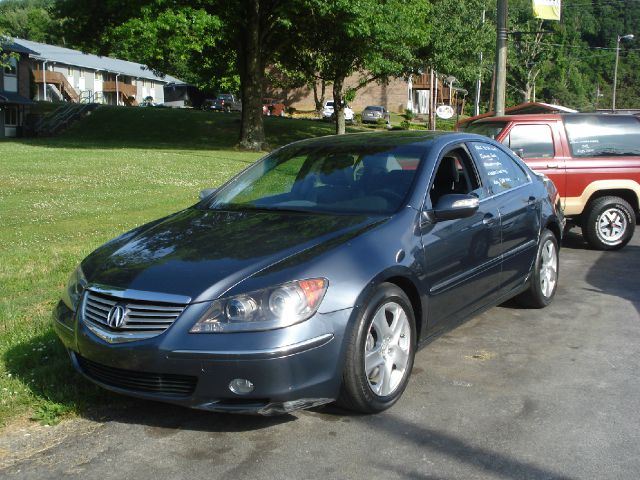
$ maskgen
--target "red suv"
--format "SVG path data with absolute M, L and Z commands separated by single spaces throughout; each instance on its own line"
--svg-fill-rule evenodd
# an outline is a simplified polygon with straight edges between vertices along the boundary
M 582 227 L 583 236 L 593 248 L 604 250 L 620 249 L 633 237 L 640 200 L 640 117 L 629 115 L 588 114 L 531 114 L 483 118 L 472 121 L 463 127 L 466 132 L 482 134 L 495 139 L 506 145 L 524 159 L 529 166 L 552 179 L 560 193 L 565 214 L 572 223 Z

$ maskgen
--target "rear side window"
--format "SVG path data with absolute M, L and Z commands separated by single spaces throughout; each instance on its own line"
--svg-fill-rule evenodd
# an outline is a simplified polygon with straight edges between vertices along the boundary
M 479 167 L 484 173 L 489 183 L 489 187 L 493 194 L 498 194 L 528 183 L 529 179 L 527 175 L 517 162 L 496 146 L 479 142 L 471 142 L 470 144 L 473 154 L 477 158 Z
M 523 158 L 554 158 L 554 146 L 552 132 L 548 125 L 540 125 L 532 124 L 530 125 L 516 125 L 510 130 L 509 135 L 502 141 L 512 150 L 517 153 Z
M 573 116 L 564 116 L 563 118 L 572 155 L 576 157 L 630 156 L 640 155 L 640 120 L 634 116 L 612 115 L 577 115 Z

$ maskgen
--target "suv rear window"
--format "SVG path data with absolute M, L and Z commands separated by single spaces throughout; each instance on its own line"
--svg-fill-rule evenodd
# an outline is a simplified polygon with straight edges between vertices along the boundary
M 614 115 L 573 115 L 563 117 L 569 143 L 573 157 L 625 156 L 640 155 L 640 119 L 632 116 Z
M 506 122 L 473 122 L 461 129 L 468 133 L 472 133 L 481 135 L 486 136 L 492 139 L 496 139 L 497 135 L 506 127 Z

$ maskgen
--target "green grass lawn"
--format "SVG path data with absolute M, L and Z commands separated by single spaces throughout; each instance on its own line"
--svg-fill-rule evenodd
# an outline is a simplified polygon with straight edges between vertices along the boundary
M 81 259 L 102 243 L 133 227 L 196 203 L 199 189 L 216 186 L 262 155 L 235 150 L 240 115 L 164 109 L 102 108 L 58 138 L 0 142 L 0 426 L 23 414 L 49 424 L 66 415 L 110 405 L 124 405 L 131 401 L 96 388 L 73 371 L 67 356 L 52 330 L 51 315 L 69 275 Z M 265 121 L 269 142 L 275 147 L 298 139 L 332 133 L 333 125 L 316 121 L 270 118 Z

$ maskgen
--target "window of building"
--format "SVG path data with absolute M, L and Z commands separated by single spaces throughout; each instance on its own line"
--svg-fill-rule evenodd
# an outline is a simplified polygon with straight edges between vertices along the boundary
M 471 142 L 470 145 L 478 161 L 479 168 L 483 171 L 489 183 L 489 187 L 493 194 L 498 194 L 528 183 L 529 179 L 527 175 L 520 165 L 504 151 L 494 145 L 481 142 Z
M 6 126 L 18 126 L 18 108 L 16 107 L 9 106 L 5 108 L 4 115 L 4 122 Z
M 80 78 L 84 78 L 85 77 L 85 73 L 84 69 L 81 68 L 79 71 L 79 76 Z
M 16 58 L 12 57 L 10 57 L 6 63 L 5 61 L 6 64 L 3 70 L 5 75 L 9 76 L 13 76 L 17 75 L 17 66 L 18 62 Z
M 548 125 L 534 124 L 516 125 L 510 130 L 509 135 L 502 141 L 512 150 L 517 153 L 523 158 L 552 158 L 555 156 L 553 139 L 551 130 Z
M 96 71 L 95 74 L 95 80 L 97 81 L 101 81 L 103 80 L 103 76 L 102 72 Z
M 73 74 L 73 68 L 70 66 L 68 66 L 67 69 L 67 74 L 68 76 L 72 76 Z

